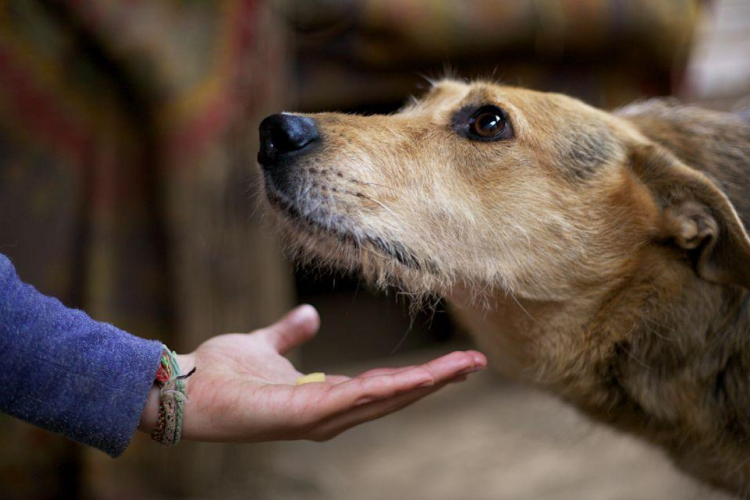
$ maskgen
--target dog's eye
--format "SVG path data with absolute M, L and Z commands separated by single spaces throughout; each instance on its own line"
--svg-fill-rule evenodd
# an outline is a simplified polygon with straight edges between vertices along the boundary
M 488 142 L 514 139 L 514 130 L 508 114 L 505 110 L 495 105 L 488 104 L 477 107 L 475 106 L 467 106 L 460 109 L 453 115 L 451 124 L 454 131 L 459 135 L 473 141 Z
M 489 105 L 479 108 L 469 119 L 469 137 L 481 140 L 491 140 L 500 138 L 505 131 L 507 125 L 507 121 L 505 117 L 505 112 L 496 106 Z

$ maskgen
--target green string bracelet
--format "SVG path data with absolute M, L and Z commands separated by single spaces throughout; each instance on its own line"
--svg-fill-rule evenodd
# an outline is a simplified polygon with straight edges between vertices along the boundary
M 159 414 L 156 427 L 151 436 L 154 440 L 166 446 L 176 446 L 181 439 L 184 404 L 188 399 L 186 389 L 185 380 L 196 372 L 195 367 L 187 375 L 182 375 L 176 359 L 176 353 L 163 346 L 160 365 L 156 375 L 156 383 L 160 388 L 160 397 Z

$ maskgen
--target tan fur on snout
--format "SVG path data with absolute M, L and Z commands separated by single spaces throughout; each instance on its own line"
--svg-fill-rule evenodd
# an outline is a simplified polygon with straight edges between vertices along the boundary
M 265 167 L 268 197 L 279 213 L 290 242 L 302 259 L 357 271 L 377 285 L 396 286 L 417 297 L 444 296 L 501 370 L 541 385 L 573 403 L 594 418 L 643 437 L 665 449 L 680 467 L 705 481 L 746 496 L 750 484 L 750 315 L 746 287 L 750 286 L 750 241 L 744 227 L 750 215 L 750 198 L 743 192 L 750 175 L 750 126 L 739 117 L 656 102 L 638 104 L 611 115 L 568 97 L 480 82 L 469 84 L 446 80 L 396 114 L 385 116 L 361 116 L 323 113 L 313 115 L 320 139 L 273 174 Z M 486 106 L 502 110 L 505 126 L 495 140 L 476 140 L 467 127 Z

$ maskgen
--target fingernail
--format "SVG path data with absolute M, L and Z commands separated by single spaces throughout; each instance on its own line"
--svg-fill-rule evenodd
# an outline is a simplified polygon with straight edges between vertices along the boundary
M 457 375 L 457 376 L 466 375 L 480 371 L 484 369 L 484 367 L 480 366 L 474 366 L 461 371 Z
M 308 304 L 304 304 L 296 307 L 293 311 L 291 316 L 288 320 L 291 326 L 295 328 L 308 328 L 312 330 L 317 330 L 319 327 L 319 317 L 315 308 Z
M 305 304 L 297 307 L 293 310 L 292 321 L 296 323 L 302 322 L 308 315 L 314 314 L 314 309 L 310 306 Z

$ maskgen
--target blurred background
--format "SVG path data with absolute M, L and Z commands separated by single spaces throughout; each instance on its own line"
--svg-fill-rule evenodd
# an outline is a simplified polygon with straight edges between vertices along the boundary
M 651 96 L 673 95 L 721 110 L 739 106 L 750 89 L 750 2 L 741 0 L 216 0 L 0 0 L 0 252 L 10 256 L 22 278 L 45 292 L 135 334 L 160 339 L 178 351 L 189 351 L 211 335 L 266 326 L 297 302 L 313 303 L 324 320 L 320 336 L 293 355 L 303 371 L 356 373 L 372 365 L 401 365 L 468 345 L 470 339 L 455 328 L 441 305 L 411 321 L 407 303 L 395 293 L 374 293 L 354 277 L 296 268 L 285 260 L 261 200 L 256 162 L 258 121 L 279 110 L 392 113 L 440 75 L 492 77 L 509 84 L 563 92 L 608 109 Z M 329 443 L 278 443 L 240 446 L 184 443 L 176 450 L 162 449 L 140 434 L 118 461 L 0 414 L 0 499 L 177 499 L 342 500 L 409 499 L 723 499 L 680 475 L 656 450 L 590 423 L 554 399 L 491 374 L 483 374 L 396 415 L 348 432 Z

